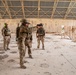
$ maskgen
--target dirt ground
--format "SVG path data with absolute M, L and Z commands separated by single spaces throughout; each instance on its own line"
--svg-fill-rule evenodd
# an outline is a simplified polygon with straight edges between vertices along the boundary
M 15 35 L 13 33 L 12 36 L 10 46 L 10 50 L 6 51 L 4 51 L 2 47 L 3 47 L 3 39 L 1 35 L 0 36 L 0 75 L 76 75 L 76 43 L 71 41 L 68 37 L 65 39 L 61 39 L 61 37 L 57 35 L 47 34 L 46 33 L 45 40 L 45 50 L 42 50 L 41 46 L 40 49 L 37 49 L 37 40 L 35 34 L 33 34 L 33 40 L 32 49 L 32 53 L 33 59 L 28 58 L 27 50 L 26 53 L 25 59 L 27 62 L 25 64 L 27 68 L 25 69 L 21 69 L 19 66 L 19 53 L 15 39 Z

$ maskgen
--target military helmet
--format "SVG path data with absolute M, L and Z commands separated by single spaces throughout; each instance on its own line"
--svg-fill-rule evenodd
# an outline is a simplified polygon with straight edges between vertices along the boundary
M 20 22 L 24 23 L 28 21 L 26 19 L 22 19 Z
M 24 25 L 25 24 L 30 24 L 29 21 L 28 23 L 26 19 L 22 19 L 20 22 Z
M 36 25 L 38 26 L 43 26 L 43 24 L 41 23 L 39 24 Z
M 29 22 L 25 22 L 27 24 L 31 24 Z
M 9 25 L 6 23 L 4 23 L 4 26 Z
M 41 24 L 40 22 L 40 26 L 43 26 L 42 22 Z
M 39 24 L 36 25 L 39 26 Z

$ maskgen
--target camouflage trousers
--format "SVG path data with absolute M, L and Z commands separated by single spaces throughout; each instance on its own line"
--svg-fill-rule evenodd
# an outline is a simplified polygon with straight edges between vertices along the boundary
M 3 46 L 4 50 L 8 50 L 7 49 L 9 46 L 10 40 L 10 36 L 4 36 L 4 45 Z
M 27 41 L 26 38 L 22 37 L 24 38 L 20 38 L 18 41 L 18 46 L 20 57 L 20 66 L 23 66 L 24 62 L 24 59 L 26 51 L 26 45 L 28 48 L 28 52 L 29 56 L 31 53 L 31 49 L 28 43 L 28 39 Z
M 37 48 L 41 47 L 40 46 L 40 40 L 42 43 L 42 49 L 44 49 L 44 36 L 38 36 L 37 40 L 38 44 Z
M 27 40 L 25 40 L 25 45 L 28 49 L 28 55 L 30 56 L 32 54 L 31 49 L 32 45 L 32 41 L 29 39 Z

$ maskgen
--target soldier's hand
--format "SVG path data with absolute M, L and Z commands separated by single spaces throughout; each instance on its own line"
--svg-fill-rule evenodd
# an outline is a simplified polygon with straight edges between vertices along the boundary
M 16 41 L 18 41 L 18 38 L 16 38 Z
M 36 34 L 37 39 L 38 38 L 38 34 Z
M 11 39 L 11 34 L 10 37 Z

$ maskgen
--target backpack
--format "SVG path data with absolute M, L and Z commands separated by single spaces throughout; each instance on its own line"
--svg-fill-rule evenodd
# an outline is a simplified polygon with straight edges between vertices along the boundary
M 37 31 L 38 35 L 44 36 L 45 34 L 45 30 L 43 28 L 39 28 Z
M 20 27 L 17 27 L 16 30 L 16 38 L 18 38 L 19 37 Z

